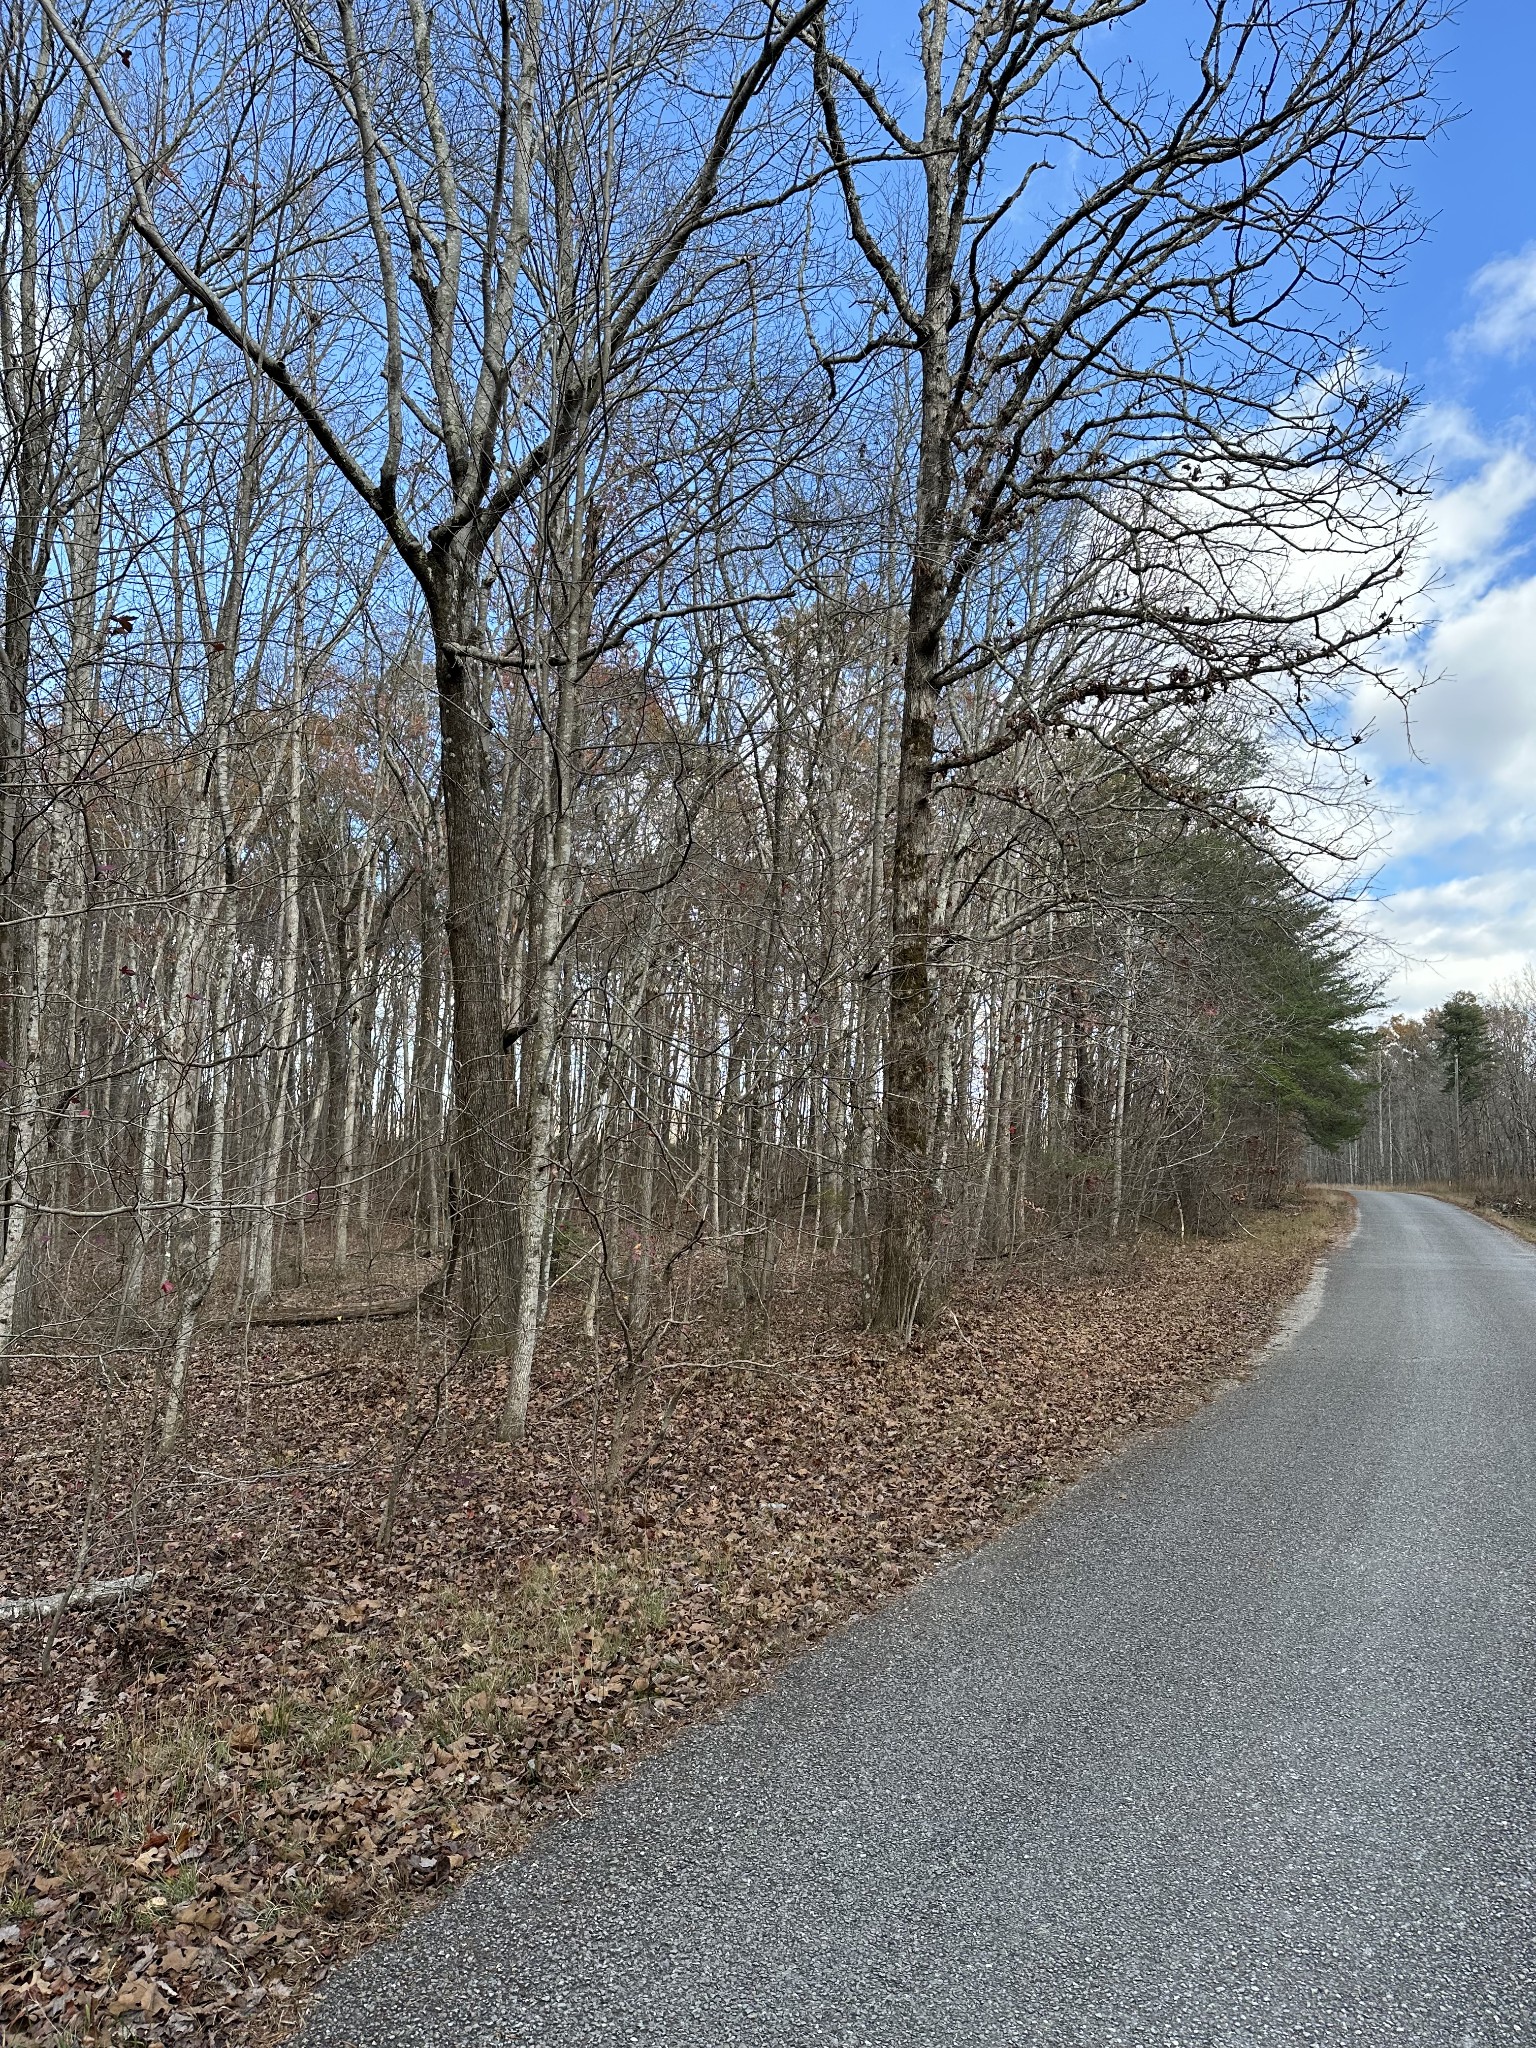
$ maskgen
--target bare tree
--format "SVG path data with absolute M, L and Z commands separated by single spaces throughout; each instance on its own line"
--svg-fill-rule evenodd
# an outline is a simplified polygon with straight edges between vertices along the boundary
M 223 267 L 207 259 L 208 236 L 163 201 L 169 167 L 148 153 L 95 52 L 42 0 L 52 30 L 80 68 L 121 150 L 133 192 L 132 228 L 210 324 L 267 378 L 372 514 L 424 597 L 434 653 L 442 771 L 448 943 L 452 967 L 455 1126 L 473 1303 L 505 1331 L 519 1330 L 520 1264 L 507 1181 L 514 1148 L 504 1071 L 502 971 L 492 943 L 496 834 L 478 652 L 485 645 L 484 571 L 493 537 L 597 403 L 606 376 L 689 247 L 732 202 L 721 186 L 735 145 L 783 59 L 825 1 L 782 15 L 769 7 L 723 91 L 718 112 L 643 233 L 607 253 L 602 347 L 567 365 L 551 415 L 527 407 L 530 373 L 552 346 L 523 289 L 534 227 L 530 192 L 547 137 L 536 120 L 541 72 L 568 54 L 539 0 L 515 12 L 405 8 L 365 17 L 347 0 L 328 15 L 300 6 L 263 19 L 258 36 L 228 51 L 218 69 L 255 103 L 268 93 L 290 94 L 295 127 L 264 156 L 256 140 L 238 177 L 228 157 L 195 203 L 213 212 L 228 254 Z M 315 273 L 292 289 L 328 342 L 296 361 L 271 349 L 229 304 L 228 275 L 246 265 L 268 266 L 319 249 L 332 278 L 345 266 L 347 288 L 325 295 Z M 628 68 L 624 17 L 609 45 L 574 23 L 594 62 L 578 69 L 579 93 L 606 95 L 610 121 L 617 99 L 645 93 L 647 77 Z M 712 60 L 727 31 L 701 22 L 682 41 Z M 377 373 L 384 388 L 380 421 L 366 381 Z
M 1260 534 L 1305 552 L 1350 491 L 1396 493 L 1387 451 L 1404 402 L 1401 392 L 1349 369 L 1370 287 L 1393 263 L 1411 226 L 1385 174 L 1429 125 L 1425 67 L 1434 0 L 1241 0 L 1212 7 L 1186 92 L 1151 85 L 1119 53 L 1112 31 L 1143 10 L 1143 0 L 1010 1 L 973 10 L 925 0 L 918 18 L 919 81 L 912 112 L 837 48 L 825 24 L 812 29 L 815 90 L 849 231 L 878 296 L 875 339 L 909 357 L 919 387 L 894 845 L 879 1315 L 892 1328 L 911 1327 L 933 1264 L 935 798 L 944 778 L 975 763 L 975 748 L 945 754 L 940 713 L 946 693 L 981 664 L 1001 674 L 1042 629 L 1039 617 L 960 621 L 965 598 L 985 566 L 1067 505 L 1091 507 L 1095 540 L 1124 565 L 1089 601 L 1134 630 L 1151 626 L 1174 659 L 1124 680 L 1107 667 L 1078 681 L 1077 703 L 1129 689 L 1180 698 L 1231 688 L 1313 688 L 1357 655 L 1402 564 L 1390 518 L 1332 579 L 1242 579 L 1235 552 Z M 987 744 L 1003 749 L 1024 726 L 1076 707 L 1022 702 Z M 1072 151 L 1073 175 L 1051 169 L 1055 149 Z
M 0 1262 L 4 1333 L 111 1346 L 166 1382 L 158 1434 L 173 1451 L 193 1427 L 209 1325 L 433 1313 L 456 1303 L 507 1362 L 502 1435 L 527 1429 L 547 1312 L 592 1370 L 594 1484 L 621 1486 L 646 1458 L 652 1400 L 705 1306 L 750 1324 L 793 1290 L 838 1286 L 904 1333 L 959 1263 L 1033 1256 L 1047 1238 L 1217 1227 L 1284 1187 L 1304 1134 L 1347 1143 L 1361 1112 L 1354 984 L 1336 926 L 1288 871 L 1304 814 L 1295 763 L 1350 744 L 1334 707 L 1396 613 L 1406 497 L 1387 442 L 1402 396 L 1350 356 L 1351 318 L 1404 223 L 1374 173 L 1421 126 L 1420 7 L 1369 0 L 1217 8 L 1199 79 L 1177 104 L 1097 60 L 1132 2 L 921 13 L 915 117 L 843 57 L 815 9 L 294 2 L 249 16 L 10 17 L 6 201 L 4 590 L 8 1195 Z M 1061 136 L 1077 145 L 1072 177 L 1039 166 Z

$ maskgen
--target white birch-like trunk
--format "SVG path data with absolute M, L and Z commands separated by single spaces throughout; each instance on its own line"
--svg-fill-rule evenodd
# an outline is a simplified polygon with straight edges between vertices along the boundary
M 1125 965 L 1125 983 L 1119 1015 L 1114 1121 L 1112 1188 L 1109 1234 L 1112 1239 L 1118 1238 L 1122 1224 L 1130 1032 L 1133 996 L 1133 976 L 1128 956 Z
M 302 761 L 300 671 L 296 661 L 288 747 L 287 824 L 284 842 L 278 947 L 280 987 L 273 1065 L 272 1104 L 257 1174 L 251 1285 L 256 1303 L 269 1302 L 274 1289 L 274 1268 L 279 1182 L 288 1129 L 288 1100 L 298 1015 L 299 955 L 301 928 L 300 883 Z
M 230 1063 L 225 1046 L 229 965 L 233 939 L 233 890 L 227 890 L 228 911 L 221 915 L 209 1000 L 208 1056 L 211 1064 L 208 1177 L 203 1205 L 202 1243 L 198 1257 L 196 1210 L 185 1202 L 180 1219 L 191 1256 L 178 1294 L 173 1342 L 160 1434 L 161 1453 L 172 1451 L 184 1427 L 186 1393 L 194 1344 L 205 1300 L 217 1276 L 223 1247 L 225 1218 L 225 1160 Z

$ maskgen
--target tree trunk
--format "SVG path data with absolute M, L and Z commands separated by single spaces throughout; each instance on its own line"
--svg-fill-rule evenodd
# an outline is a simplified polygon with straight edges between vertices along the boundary
M 546 790 L 547 845 L 536 912 L 531 921 L 528 978 L 532 1016 L 525 1056 L 528 1077 L 524 1174 L 520 1203 L 521 1254 L 506 1396 L 499 1432 L 504 1441 L 520 1442 L 525 1434 L 534 1353 L 539 1333 L 546 1231 L 556 1167 L 556 1061 L 561 962 L 558 949 L 566 917 L 572 850 L 583 652 L 589 625 L 596 542 L 596 508 L 587 502 L 580 479 L 581 438 L 578 432 L 575 507 L 561 509 L 553 533 L 559 582 L 551 675 L 557 694 Z
M 435 626 L 446 876 L 445 925 L 451 973 L 454 1103 L 453 1144 L 458 1167 L 464 1305 L 476 1340 L 486 1347 L 504 1342 L 515 1327 L 518 1283 L 510 1106 L 508 1101 L 500 971 L 495 948 L 497 885 L 496 841 L 473 657 L 462 652 L 473 629 L 471 607 L 439 603 Z
M 933 1095 L 935 1010 L 931 960 L 934 765 L 942 611 L 937 576 L 926 546 L 938 515 L 934 506 L 926 520 L 920 514 L 914 558 L 893 840 L 890 990 L 887 1028 L 882 1172 L 884 1209 L 876 1309 L 878 1325 L 906 1337 L 932 1304 L 937 1276 L 933 1273 L 935 1201 L 930 1162 Z M 925 468 L 942 462 L 941 454 L 925 451 Z M 920 475 L 919 500 L 922 506 L 925 481 Z
M 288 810 L 284 847 L 278 943 L 280 985 L 271 1107 L 258 1174 L 252 1261 L 253 1296 L 258 1305 L 267 1302 L 273 1294 L 276 1222 L 281 1165 L 286 1144 L 289 1078 L 296 1032 L 300 928 L 300 874 L 302 787 L 300 668 L 296 657 L 293 702 L 288 743 Z

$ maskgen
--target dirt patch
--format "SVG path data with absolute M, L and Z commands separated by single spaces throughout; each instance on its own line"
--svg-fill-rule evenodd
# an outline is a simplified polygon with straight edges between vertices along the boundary
M 499 1391 L 492 1368 L 409 1324 L 268 1330 L 214 1340 L 199 1362 L 193 1431 L 174 1467 L 153 1461 L 154 1374 L 118 1360 L 39 1359 L 11 1390 L 0 1509 L 0 1600 L 152 1569 L 149 1596 L 0 1630 L 0 2009 L 8 2040 L 254 2043 L 286 2033 L 318 1976 L 491 1852 L 504 1852 L 687 1719 L 725 1704 L 854 1609 L 874 1605 L 948 1553 L 981 1542 L 1144 1427 L 1186 1414 L 1240 1369 L 1350 1216 L 1349 1197 L 1321 1192 L 1216 1244 L 1146 1239 L 1087 1270 L 977 1276 L 920 1344 L 888 1356 L 820 1286 L 785 1296 L 764 1329 L 695 1324 L 661 1365 L 636 1478 L 618 1501 L 597 1490 L 605 1453 L 601 1363 L 556 1319 L 528 1443 L 513 1451 L 492 1441 Z

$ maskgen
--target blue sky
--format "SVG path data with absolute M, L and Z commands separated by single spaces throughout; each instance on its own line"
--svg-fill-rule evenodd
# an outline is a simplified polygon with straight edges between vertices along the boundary
M 1459 114 L 1413 165 L 1410 180 L 1428 230 L 1381 309 L 1378 348 L 1382 368 L 1404 376 L 1421 397 L 1414 439 L 1432 454 L 1437 482 L 1426 537 L 1432 586 L 1421 610 L 1424 630 L 1404 661 L 1439 678 L 1413 702 L 1411 745 L 1392 706 L 1360 706 L 1376 722 L 1365 768 L 1385 799 L 1370 897 L 1360 912 L 1371 932 L 1387 1010 L 1420 1011 L 1462 986 L 1488 995 L 1536 959 L 1536 451 L 1536 0 L 1462 0 L 1459 16 L 1440 33 L 1442 100 Z M 862 0 L 857 42 L 888 76 L 901 74 L 915 26 L 915 0 Z M 1200 0 L 1151 0 L 1135 31 L 1144 55 L 1181 46 Z

